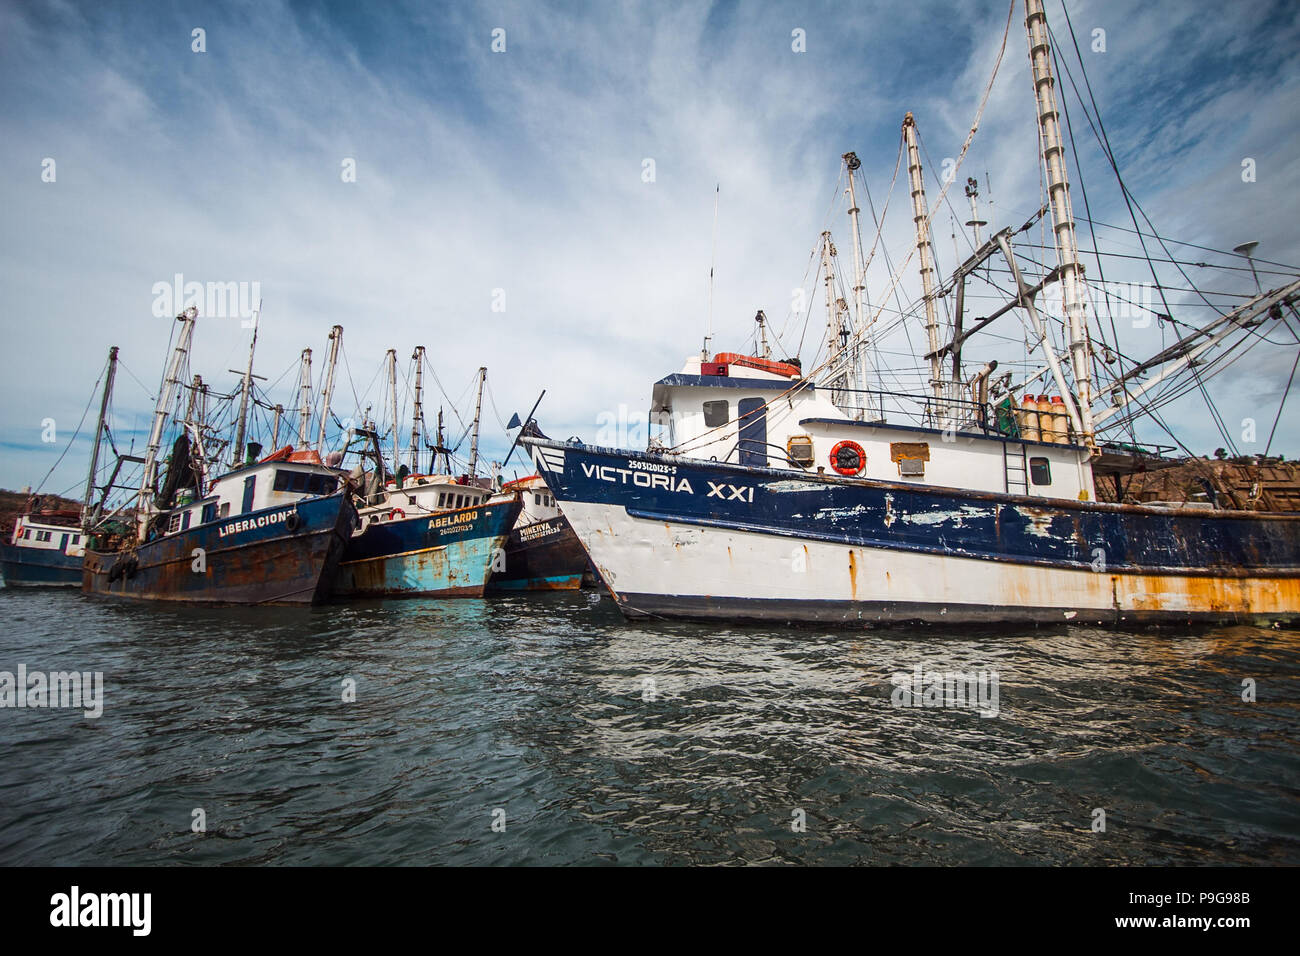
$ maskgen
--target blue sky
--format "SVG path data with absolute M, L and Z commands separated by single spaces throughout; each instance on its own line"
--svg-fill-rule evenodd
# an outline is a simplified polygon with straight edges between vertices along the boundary
M 485 364 L 500 416 L 525 410 L 546 387 L 540 418 L 551 435 L 594 437 L 600 415 L 646 408 L 652 383 L 698 349 L 706 325 L 714 191 L 720 183 L 714 319 L 716 350 L 745 347 L 759 307 L 796 343 L 799 323 L 787 313 L 820 231 L 831 228 L 848 263 L 849 237 L 837 186 L 840 154 L 856 149 L 877 205 L 888 192 L 904 111 L 915 112 L 930 162 L 957 155 L 992 67 L 1009 9 L 1001 0 L 952 6 L 932 3 L 251 4 L 0 2 L 1 318 L 9 364 L 0 405 L 0 487 L 39 482 L 81 416 L 110 344 L 120 346 L 125 367 L 114 405 L 119 436 L 147 426 L 150 398 L 163 368 L 170 326 L 150 312 L 157 281 L 259 282 L 264 303 L 256 370 L 274 381 L 311 345 L 319 373 L 330 325 L 342 324 L 349 371 L 334 407 L 341 417 L 384 400 L 379 385 L 362 394 L 391 346 L 402 361 L 421 344 L 453 400 Z M 1300 7 L 1282 2 L 1236 3 L 1230 18 L 1212 3 L 1076 2 L 1068 4 L 1105 122 L 1129 184 L 1163 234 L 1222 249 L 1256 238 L 1263 258 L 1300 263 L 1295 211 L 1300 179 Z M 963 173 L 991 186 L 984 215 L 996 226 L 1021 223 L 1038 204 L 1036 146 L 1022 8 L 1017 2 L 1004 62 Z M 1229 424 L 1254 416 L 1266 434 L 1295 352 L 1259 350 L 1212 387 Z M 197 330 L 192 369 L 228 389 L 247 352 L 247 333 L 234 318 L 207 318 Z M 1090 139 L 1080 135 L 1083 174 L 1098 220 L 1123 224 L 1127 215 Z M 1221 445 L 1202 404 L 1184 401 L 1168 417 L 1197 452 Z M 896 263 L 906 258 L 912 231 L 900 185 L 881 241 Z M 45 487 L 60 492 L 81 479 L 85 449 L 73 448 Z M 1273 450 L 1300 455 L 1300 418 L 1285 414 Z M 955 255 L 946 211 L 934 220 L 941 269 L 952 269 Z M 1208 287 L 1246 292 L 1248 276 L 1201 270 Z M 489 413 L 484 453 L 499 458 L 507 442 Z M 1137 355 L 1160 346 L 1158 328 L 1125 342 Z M 1058 38 L 1068 33 L 1057 1 L 1047 5 Z M 59 423 L 59 441 L 40 442 L 43 419 Z M 1257 181 L 1241 182 L 1242 157 L 1257 161 Z M 878 256 L 867 294 L 888 282 Z M 1106 52 L 1089 50 L 1093 29 L 1106 29 Z M 807 341 L 818 341 L 823 320 L 815 304 Z M 791 30 L 806 30 L 806 53 L 791 50 Z M 193 29 L 205 30 L 206 53 L 192 52 Z M 56 182 L 41 181 L 44 159 L 56 160 Z M 342 182 L 341 163 L 356 160 L 356 182 Z M 506 52 L 491 51 L 495 28 L 505 29 Z M 292 372 L 274 397 L 291 405 Z M 1205 320 L 1188 295 L 1184 321 Z M 655 181 L 642 181 L 644 159 L 655 160 Z M 496 289 L 505 290 L 505 312 L 491 310 Z

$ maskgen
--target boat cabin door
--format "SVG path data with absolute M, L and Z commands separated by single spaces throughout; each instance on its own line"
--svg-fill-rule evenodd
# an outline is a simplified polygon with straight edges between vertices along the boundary
M 768 462 L 767 448 L 766 403 L 763 398 L 744 398 L 739 401 L 738 406 L 739 431 L 738 435 L 739 463 L 745 465 L 766 466 Z

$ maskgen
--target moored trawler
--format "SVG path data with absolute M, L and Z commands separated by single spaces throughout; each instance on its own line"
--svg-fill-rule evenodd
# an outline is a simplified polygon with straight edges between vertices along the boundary
M 590 562 L 579 540 L 560 510 L 542 478 L 535 475 L 504 484 L 503 491 L 519 493 L 521 500 L 520 513 L 505 542 L 504 569 L 494 571 L 488 583 L 488 591 L 553 590 L 580 589 Z
M 702 442 L 694 455 L 635 452 L 524 438 L 549 486 L 625 615 L 859 624 L 921 621 L 935 623 L 1024 621 L 1129 623 L 1206 620 L 1300 620 L 1300 515 L 1095 502 L 1087 447 L 961 431 L 945 442 L 942 430 L 849 420 L 814 387 L 730 365 L 744 376 L 700 375 L 698 358 L 655 387 L 655 408 L 670 408 L 673 433 L 680 443 Z M 1008 491 L 1018 472 L 1006 463 L 1028 462 L 1028 486 Z
M 359 509 L 360 523 L 343 554 L 334 591 L 337 597 L 422 596 L 457 597 L 482 597 L 494 564 L 503 565 L 505 540 L 521 508 L 518 493 L 498 494 L 461 478 L 419 475 L 388 483 L 378 501 Z
M 142 540 L 98 536 L 86 550 L 83 589 L 88 593 L 113 597 L 215 604 L 314 604 L 328 598 L 340 558 L 356 518 L 339 471 L 314 461 L 264 460 L 235 469 L 215 480 L 207 496 L 155 512 Z
M 1132 358 L 1096 314 L 1077 243 L 1045 16 L 1040 0 L 1025 0 L 1045 201 L 1027 223 L 982 236 L 976 179 L 968 179 L 973 251 L 943 285 L 937 277 L 916 121 L 908 112 L 902 125 L 898 164 L 907 168 L 922 286 L 915 311 L 901 311 L 898 321 L 923 323 L 926 347 L 911 369 L 898 362 L 886 375 L 917 382 L 916 389 L 869 387 L 881 381 L 877 338 L 884 306 L 869 309 L 855 190 L 858 156 L 843 154 L 854 257 L 851 299 L 839 296 L 830 232 L 819 242 L 827 312 L 824 359 L 806 374 L 798 359 L 773 360 L 760 310 L 755 354 L 702 352 L 654 386 L 650 421 L 661 430 L 644 452 L 525 437 L 536 464 L 625 615 L 868 625 L 878 623 L 1296 621 L 1300 619 L 1300 513 L 1230 507 L 1212 494 L 1207 502 L 1101 502 L 1095 480 L 1151 461 L 1134 437 L 1139 421 L 1166 427 L 1156 411 L 1197 387 L 1211 403 L 1204 381 L 1284 326 L 1300 302 L 1300 278 L 1218 303 L 1199 295 L 1218 314 L 1200 325 L 1174 319 L 1182 337 L 1143 362 Z M 1021 319 L 1025 353 L 1006 355 L 1017 336 L 999 336 L 999 356 L 972 358 L 973 337 L 1007 314 Z M 1013 249 L 1013 240 L 1048 214 L 1055 268 Z M 990 305 L 977 301 L 987 286 L 997 290 Z M 1031 267 L 1044 269 L 1037 283 L 1025 275 Z
M 105 597 L 204 604 L 312 604 L 325 600 L 356 517 L 342 470 L 323 463 L 317 450 L 284 448 L 262 459 L 258 442 L 244 443 L 257 332 L 254 328 L 232 446 L 245 454 L 217 478 L 208 475 L 224 465 L 210 448 L 222 444 L 205 422 L 206 391 L 196 375 L 182 415 L 173 406 L 181 394 L 197 315 L 193 307 L 176 317 L 182 326 L 163 378 L 144 459 L 140 486 L 132 500 L 105 515 L 103 502 L 93 510 L 82 573 L 83 591 Z M 106 389 L 88 480 L 87 503 L 95 486 L 99 441 L 108 402 Z M 177 432 L 163 475 L 158 454 L 169 419 Z M 103 488 L 105 499 L 115 486 L 112 477 Z M 336 342 L 342 331 L 336 327 L 330 337 Z
M 34 587 L 77 586 L 81 585 L 81 572 L 84 544 L 80 524 L 80 512 L 75 510 L 53 510 L 30 507 L 17 518 L 9 542 L 0 542 L 0 572 L 6 587 Z

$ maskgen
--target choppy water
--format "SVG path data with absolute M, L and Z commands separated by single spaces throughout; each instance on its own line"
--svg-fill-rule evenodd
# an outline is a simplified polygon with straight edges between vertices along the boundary
M 936 629 L 857 633 L 624 622 L 609 601 L 589 592 L 475 601 L 376 602 L 316 609 L 181 609 L 102 602 L 73 593 L 0 591 L 0 669 L 103 671 L 105 713 L 96 720 L 71 710 L 0 709 L 0 862 L 48 864 L 995 863 L 1300 863 L 1300 633 L 1256 628 L 1119 633 L 1083 627 L 977 634 Z M 999 715 L 987 719 L 968 709 L 893 707 L 891 674 L 926 669 L 987 669 L 999 674 Z M 1256 681 L 1258 701 L 1241 701 L 1245 678 Z M 356 702 L 342 702 L 344 678 L 356 680 Z M 190 830 L 196 807 L 206 814 L 206 834 Z M 1106 812 L 1106 832 L 1092 832 L 1095 808 Z

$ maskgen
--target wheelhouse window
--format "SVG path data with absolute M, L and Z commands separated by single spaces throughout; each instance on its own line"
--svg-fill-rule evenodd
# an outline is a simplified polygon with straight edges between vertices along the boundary
M 231 505 L 229 501 L 221 503 L 219 510 L 219 515 L 222 519 L 229 516 Z
M 1042 486 L 1051 485 L 1051 480 L 1050 465 L 1049 460 L 1045 457 L 1031 457 L 1029 460 L 1029 466 L 1030 478 L 1033 485 Z
M 703 402 L 704 422 L 706 427 L 713 428 L 727 424 L 729 420 L 729 403 L 725 400 Z
M 203 506 L 201 517 L 201 523 L 208 523 L 216 519 L 216 503 L 210 503 Z
M 290 470 L 278 469 L 275 475 L 274 490 L 278 492 L 286 492 L 313 495 L 330 495 L 337 489 L 337 480 L 330 476 Z

